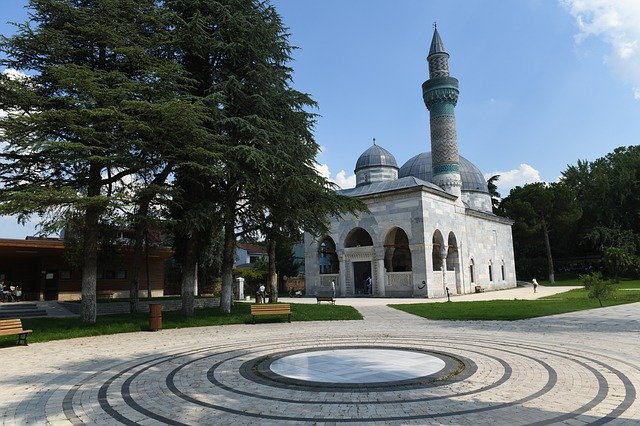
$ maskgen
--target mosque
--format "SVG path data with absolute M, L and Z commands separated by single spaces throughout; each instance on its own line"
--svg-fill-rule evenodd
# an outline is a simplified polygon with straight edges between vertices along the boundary
M 447 52 L 436 27 L 428 54 L 429 79 L 422 84 L 423 99 L 430 115 L 431 151 L 417 154 L 399 168 L 392 153 L 375 143 L 358 158 L 355 166 L 356 188 L 341 190 L 341 194 L 359 199 L 367 205 L 369 212 L 331 219 L 329 232 L 317 238 L 305 233 L 305 281 L 307 294 L 312 295 L 335 284 L 337 296 L 348 297 L 370 295 L 374 297 L 444 297 L 447 293 L 460 294 L 517 286 L 511 228 L 513 221 L 493 214 L 491 199 L 483 174 L 473 163 L 459 155 L 454 110 L 459 96 L 458 79 L 450 77 Z

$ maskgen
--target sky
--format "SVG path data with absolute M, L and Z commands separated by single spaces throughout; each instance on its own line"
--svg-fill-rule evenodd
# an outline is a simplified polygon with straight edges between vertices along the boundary
M 514 186 L 539 181 L 556 182 L 566 168 L 580 160 L 594 161 L 621 146 L 636 145 L 640 131 L 640 0 L 271 0 L 288 28 L 290 43 L 298 48 L 293 53 L 293 88 L 310 94 L 318 104 L 315 136 L 323 151 L 317 158 L 319 172 L 346 189 L 355 185 L 354 167 L 359 155 L 372 145 L 372 140 L 394 154 L 399 166 L 415 155 L 430 150 L 429 117 L 422 99 L 421 85 L 428 77 L 427 56 L 435 21 L 449 55 L 450 73 L 460 81 L 460 94 L 456 111 L 459 151 L 488 177 L 499 174 L 498 191 L 505 197 Z M 4 22 L 26 20 L 25 0 L 4 0 L 0 14 L 0 34 L 9 35 L 15 30 Z M 0 237 L 20 238 L 33 233 L 33 224 L 23 228 L 12 218 L 0 218 Z

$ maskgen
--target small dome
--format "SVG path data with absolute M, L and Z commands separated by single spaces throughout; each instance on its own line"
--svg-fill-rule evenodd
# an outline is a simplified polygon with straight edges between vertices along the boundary
M 369 148 L 358 158 L 355 169 L 355 172 L 367 167 L 384 166 L 392 167 L 396 169 L 398 168 L 397 163 L 393 155 L 385 149 L 375 144 Z
M 426 152 L 417 155 L 409 159 L 400 169 L 398 174 L 399 178 L 410 176 L 432 183 L 432 159 L 431 152 Z M 459 156 L 460 164 L 460 172 L 462 183 L 462 191 L 476 191 L 488 193 L 487 183 L 481 171 L 472 163 L 464 157 Z

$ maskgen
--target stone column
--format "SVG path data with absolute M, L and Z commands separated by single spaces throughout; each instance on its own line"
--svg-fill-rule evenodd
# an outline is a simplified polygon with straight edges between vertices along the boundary
M 238 277 L 237 279 L 236 277 L 237 284 L 237 288 L 238 300 L 244 300 L 245 297 L 244 292 L 244 278 L 240 277 Z
M 338 282 L 337 295 L 343 297 L 347 296 L 347 277 L 348 269 L 351 265 L 350 262 L 345 259 L 344 250 L 337 250 L 337 255 L 339 263 L 339 277 Z

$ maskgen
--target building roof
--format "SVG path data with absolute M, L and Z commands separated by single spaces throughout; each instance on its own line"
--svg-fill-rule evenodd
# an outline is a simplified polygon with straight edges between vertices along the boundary
M 376 166 L 386 166 L 396 168 L 398 168 L 395 157 L 387 150 L 375 144 L 361 154 L 356 163 L 355 172 L 356 172 L 364 168 Z
M 432 157 L 431 152 L 424 152 L 409 159 L 400 169 L 398 174 L 399 178 L 413 176 L 424 181 L 431 182 L 432 178 Z M 488 193 L 487 183 L 481 171 L 472 163 L 464 157 L 459 156 L 460 173 L 462 181 L 462 191 L 472 191 Z
M 238 242 L 237 247 L 245 250 L 250 254 L 267 254 L 267 249 L 261 246 L 255 244 L 245 243 L 239 243 Z
M 424 181 L 412 176 L 408 176 L 394 180 L 377 182 L 353 188 L 345 189 L 339 191 L 340 194 L 351 197 L 358 197 L 395 191 L 411 188 L 424 187 L 434 190 L 443 194 L 447 194 L 440 187 L 430 182 Z
M 435 28 L 428 56 L 430 56 L 437 53 L 447 53 L 443 42 L 437 30 L 437 28 Z

